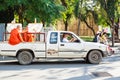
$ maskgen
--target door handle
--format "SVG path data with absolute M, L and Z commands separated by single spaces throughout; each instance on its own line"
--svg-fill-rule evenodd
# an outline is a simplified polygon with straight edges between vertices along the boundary
M 60 46 L 64 46 L 64 44 L 60 44 Z

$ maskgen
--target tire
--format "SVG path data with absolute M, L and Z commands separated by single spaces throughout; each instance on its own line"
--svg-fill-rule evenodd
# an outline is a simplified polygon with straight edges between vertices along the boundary
M 99 64 L 101 62 L 102 58 L 102 53 L 99 51 L 95 50 L 93 51 L 92 51 L 88 54 L 87 59 L 88 62 L 92 64 Z
M 24 51 L 20 52 L 17 56 L 17 57 L 19 64 L 26 65 L 31 64 L 32 60 L 33 62 L 33 57 L 31 53 L 28 51 Z

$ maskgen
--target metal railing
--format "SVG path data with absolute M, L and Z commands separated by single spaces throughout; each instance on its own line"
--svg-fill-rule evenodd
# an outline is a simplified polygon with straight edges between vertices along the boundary
M 37 41 L 42 42 L 40 41 L 45 42 L 46 40 L 46 34 L 43 32 L 37 32 L 35 33 L 26 33 L 29 34 L 33 34 L 35 36 L 34 41 Z M 3 39 L 2 41 L 8 41 L 10 36 L 10 33 L 6 32 L 4 32 L 3 36 L 2 40 Z M 22 32 L 21 35 L 23 34 Z

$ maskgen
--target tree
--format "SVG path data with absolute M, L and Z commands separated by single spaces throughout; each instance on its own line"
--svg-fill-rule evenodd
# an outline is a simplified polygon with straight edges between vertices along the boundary
M 9 8 L 5 10 L 1 10 L 0 13 L 0 23 L 10 23 L 14 18 L 14 14 L 12 9 L 10 8 Z
M 64 6 L 66 10 L 62 13 L 63 15 L 63 21 L 65 25 L 65 31 L 69 30 L 68 29 L 68 23 L 71 18 L 73 14 L 74 9 L 74 5 L 76 0 L 61 0 L 62 5 Z
M 61 17 L 62 17 L 61 14 L 61 13 L 64 9 L 64 7 L 59 4 L 55 3 L 55 1 L 51 0 L 31 0 L 29 3 L 31 4 L 27 5 L 28 7 L 26 11 L 25 10 L 26 15 L 25 13 L 25 19 L 31 20 L 35 18 L 36 18 L 40 21 L 44 23 L 42 24 L 48 23 L 46 24 L 54 23 L 54 21 L 55 21 Z
M 106 15 L 102 16 L 105 18 L 102 18 L 106 20 L 104 21 L 111 27 L 112 31 L 112 46 L 114 46 L 114 33 L 115 25 L 114 25 L 117 18 L 118 20 L 118 16 L 116 15 L 115 14 L 117 9 L 117 5 L 116 5 L 118 2 L 118 0 L 98 0 L 100 4 L 101 10 L 105 12 L 104 13 Z M 102 15 L 103 13 L 103 12 L 101 13 Z
M 0 3 L 1 7 L 0 8 L 0 12 L 2 10 L 6 10 L 4 11 L 9 10 L 10 10 L 11 13 L 9 14 L 12 15 L 13 15 L 13 17 L 11 21 L 15 18 L 14 17 L 15 14 L 19 16 L 19 22 L 23 23 L 23 15 L 24 9 L 23 11 L 23 6 L 27 4 L 27 0 L 5 0 L 1 1 L 3 3 Z M 3 18 L 8 18 L 6 16 Z M 8 16 L 10 17 L 12 16 Z
M 51 0 L 3 0 L 2 2 L 1 0 L 0 6 L 3 6 L 1 7 L 0 8 L 0 10 L 6 10 L 10 7 L 13 11 L 14 15 L 17 15 L 19 18 L 19 22 L 22 23 L 26 21 L 29 22 L 33 22 L 36 17 L 37 19 L 45 24 L 45 23 L 49 24 L 54 22 L 57 19 L 61 17 L 61 13 L 64 9 L 63 6 L 59 5 L 61 4 L 56 4 L 55 1 Z M 3 7 L 5 8 L 2 8 Z
M 80 21 L 83 21 L 87 26 L 93 33 L 95 36 L 95 32 L 92 26 L 91 27 L 87 21 L 87 18 L 90 17 L 92 18 L 90 19 L 93 19 L 95 15 L 94 11 L 94 7 L 95 3 L 94 5 L 95 2 L 90 3 L 89 4 L 87 0 L 77 0 L 76 3 L 75 7 L 75 11 L 74 12 L 76 17 L 79 19 L 78 27 L 77 31 L 78 30 L 77 32 L 79 36 L 80 31 L 79 33 L 80 27 Z
M 0 23 L 7 23 L 11 22 L 14 18 L 14 14 L 13 10 L 10 6 L 6 6 L 6 1 L 5 0 L 1 0 L 0 3 Z

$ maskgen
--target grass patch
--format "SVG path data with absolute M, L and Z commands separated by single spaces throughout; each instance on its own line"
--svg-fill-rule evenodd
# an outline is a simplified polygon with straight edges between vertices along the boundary
M 81 36 L 79 37 L 85 41 L 90 42 L 92 42 L 94 37 L 92 36 Z

